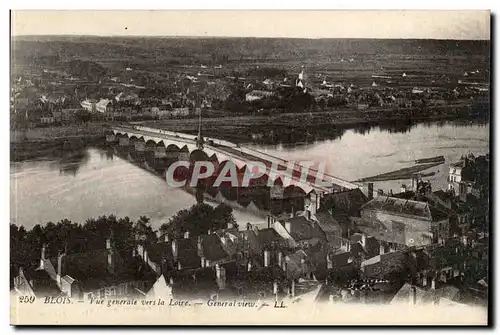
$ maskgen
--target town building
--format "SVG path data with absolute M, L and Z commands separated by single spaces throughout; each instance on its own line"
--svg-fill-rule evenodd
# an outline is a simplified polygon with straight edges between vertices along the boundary
M 436 243 L 442 243 L 447 236 L 446 233 L 449 228 L 449 218 L 445 213 L 433 206 L 425 202 L 386 196 L 380 196 L 373 199 L 361 207 L 361 218 L 358 222 L 365 232 L 381 240 L 401 246 L 418 246 Z
M 282 219 L 273 223 L 273 227 L 279 235 L 280 234 L 288 243 L 290 248 L 306 248 L 310 246 L 313 246 L 321 242 L 326 242 L 326 238 L 325 234 L 317 223 L 308 219 L 303 216 L 297 216 L 295 217 Z
M 260 100 L 264 98 L 273 96 L 274 94 L 273 92 L 269 91 L 257 90 L 253 90 L 245 95 L 246 102 L 247 101 L 253 101 Z
M 112 238 L 106 239 L 106 248 L 78 254 L 69 254 L 61 253 L 56 257 L 49 258 L 46 254 L 46 246 L 42 247 L 39 269 L 45 271 L 62 293 L 68 297 L 83 301 L 93 298 L 103 299 L 109 297 L 125 297 L 131 294 L 135 294 L 137 290 L 142 291 L 146 291 L 156 277 L 152 271 L 145 270 L 136 263 L 126 263 L 114 247 Z

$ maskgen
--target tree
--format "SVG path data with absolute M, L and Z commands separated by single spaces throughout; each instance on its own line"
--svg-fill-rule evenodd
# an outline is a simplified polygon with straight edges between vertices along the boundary
M 319 109 L 324 110 L 326 107 L 326 103 L 325 99 L 321 98 L 318 102 L 318 105 Z
M 161 233 L 169 235 L 174 238 L 182 238 L 185 232 L 189 231 L 190 236 L 196 236 L 206 234 L 210 230 L 214 230 L 226 228 L 230 224 L 234 225 L 236 221 L 233 215 L 231 206 L 220 204 L 215 208 L 207 204 L 196 204 L 190 208 L 181 210 L 174 215 L 169 221 L 168 223 L 163 224 L 160 228 Z
M 81 123 L 85 123 L 89 122 L 92 118 L 92 114 L 89 112 L 85 110 L 79 110 L 79 111 L 75 113 L 75 117 L 76 121 Z
M 229 224 L 235 226 L 233 225 L 237 224 L 233 214 L 233 210 L 229 205 L 222 203 L 221 203 L 214 209 L 213 214 L 213 222 L 215 229 L 219 229 L 227 227 Z
M 150 224 L 150 220 L 149 218 L 145 216 L 141 216 L 137 222 L 134 227 L 135 233 L 143 237 L 146 243 L 155 243 L 157 239 L 156 233 L 153 230 Z

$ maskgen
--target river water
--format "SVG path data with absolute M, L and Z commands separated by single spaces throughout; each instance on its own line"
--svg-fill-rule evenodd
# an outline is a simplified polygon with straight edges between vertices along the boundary
M 120 217 L 128 216 L 134 220 L 143 215 L 150 217 L 153 227 L 157 228 L 179 210 L 195 204 L 195 197 L 181 189 L 171 188 L 160 178 L 118 157 L 92 147 L 75 159 L 40 160 L 11 163 L 10 182 L 10 222 L 30 228 L 37 224 L 44 224 L 50 221 L 56 222 L 64 218 L 77 222 L 83 222 L 90 217 L 113 214 Z M 342 136 L 335 139 L 293 146 L 273 145 L 251 145 L 255 148 L 288 160 L 305 161 L 325 161 L 326 172 L 351 181 L 413 165 L 415 159 L 443 155 L 446 159 L 445 163 L 433 169 L 436 174 L 426 179 L 432 180 L 434 189 L 446 188 L 446 176 L 449 163 L 458 160 L 461 155 L 469 153 L 484 154 L 489 152 L 489 125 L 445 123 L 417 124 L 402 132 L 374 128 L 362 131 L 354 129 L 345 131 Z M 241 210 L 235 210 L 234 215 L 242 227 L 246 221 L 262 225 L 266 219 Z M 375 182 L 375 189 L 399 191 L 401 185 L 407 180 Z

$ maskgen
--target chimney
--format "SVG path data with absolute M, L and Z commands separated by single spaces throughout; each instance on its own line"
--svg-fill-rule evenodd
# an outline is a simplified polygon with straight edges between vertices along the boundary
M 44 268 L 44 266 L 46 258 L 46 245 L 45 242 L 42 246 L 41 253 L 40 264 L 40 268 Z
M 147 263 L 148 263 L 149 259 L 148 258 L 148 253 L 146 249 L 147 248 L 144 248 L 143 257 L 144 262 Z
M 278 266 L 282 266 L 283 258 L 283 254 L 280 250 L 278 253 Z
M 225 268 L 222 267 L 218 264 L 217 263 L 215 267 L 216 271 L 216 276 L 219 289 L 224 289 L 225 287 L 226 277 Z
M 64 270 L 63 272 L 64 263 L 63 265 L 65 253 L 60 253 L 58 257 L 57 270 L 57 284 L 60 285 L 61 285 L 61 277 L 64 276 Z
M 172 249 L 172 253 L 174 260 L 177 260 L 178 254 L 178 249 L 177 242 L 174 238 L 174 240 L 172 240 L 172 245 L 171 243 Z
M 286 221 L 285 224 L 285 228 L 288 233 L 292 232 L 291 231 L 291 223 L 288 221 Z
M 107 260 L 108 270 L 110 273 L 114 273 L 115 271 L 115 260 L 114 251 L 112 245 L 112 237 L 106 239 Z
M 41 253 L 41 260 L 45 260 L 46 258 L 46 246 L 48 246 L 44 243 L 42 246 Z
M 326 258 L 327 262 L 327 269 L 331 269 L 333 268 L 333 264 L 330 253 L 328 253 Z
M 202 256 L 201 259 L 201 266 L 202 268 L 205 267 L 206 261 L 205 257 Z
M 197 239 L 197 248 L 198 256 L 201 257 L 203 256 L 203 252 L 202 237 L 200 234 Z
M 190 235 L 189 231 L 186 231 L 184 234 L 184 239 L 189 239 L 189 235 Z
M 273 283 L 273 294 L 275 294 L 275 300 L 278 301 L 278 284 L 276 280 Z
M 264 250 L 264 267 L 268 267 L 270 262 L 270 252 L 268 250 Z
M 109 249 L 111 250 L 108 250 L 108 256 L 107 254 L 108 262 L 108 270 L 110 273 L 114 273 L 115 271 L 115 258 L 113 249 Z
M 374 191 L 373 186 L 374 184 L 372 183 L 368 183 L 368 200 L 372 200 L 373 198 L 373 189 Z
M 416 305 L 417 296 L 416 292 L 416 288 L 415 286 L 411 286 L 410 291 L 410 302 L 412 305 Z

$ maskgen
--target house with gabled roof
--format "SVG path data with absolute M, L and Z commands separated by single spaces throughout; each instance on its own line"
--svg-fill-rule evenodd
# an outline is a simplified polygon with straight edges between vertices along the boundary
M 375 224 L 383 226 L 383 230 L 387 232 L 385 235 L 381 235 L 381 238 L 390 236 L 391 240 L 385 242 L 392 242 L 408 246 L 420 246 L 440 242 L 445 238 L 439 233 L 446 230 L 449 225 L 449 216 L 442 211 L 426 202 L 385 196 L 379 196 L 365 204 L 360 208 L 362 222 L 366 223 L 369 229 L 369 224 Z M 380 229 L 374 228 L 374 234 L 380 233 Z
M 273 224 L 273 228 L 289 243 L 289 247 L 294 248 L 306 248 L 311 245 L 315 245 L 321 242 L 326 242 L 326 238 L 325 234 L 316 221 L 309 220 L 303 216 L 297 216 L 292 218 L 286 218 L 279 221 L 275 221 Z
M 39 267 L 31 267 L 27 269 L 20 268 L 18 275 L 14 279 L 14 289 L 19 295 L 26 296 L 34 296 L 39 298 L 50 297 L 55 297 L 64 295 L 56 283 L 56 281 L 43 269 Z

